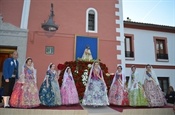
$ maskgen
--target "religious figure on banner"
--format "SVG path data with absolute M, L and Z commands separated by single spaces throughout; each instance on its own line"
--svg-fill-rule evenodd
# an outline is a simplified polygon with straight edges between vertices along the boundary
M 83 55 L 82 56 L 82 60 L 86 61 L 90 61 L 93 60 L 93 59 L 90 48 L 91 47 L 87 46 L 84 51 Z

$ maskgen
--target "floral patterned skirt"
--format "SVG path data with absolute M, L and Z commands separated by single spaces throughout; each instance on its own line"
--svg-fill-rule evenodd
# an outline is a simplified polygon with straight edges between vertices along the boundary
M 106 86 L 102 80 L 95 80 L 91 79 L 89 84 L 87 88 L 86 86 L 86 92 L 85 90 L 84 97 L 82 103 L 83 105 L 87 105 L 100 106 L 104 106 L 109 105 L 109 103 L 108 99 Z
M 124 89 L 117 80 L 111 88 L 109 94 L 109 100 L 110 104 L 117 105 L 129 105 L 128 96 L 128 92 L 125 90 Z
M 149 103 L 149 106 L 153 107 L 158 106 L 164 106 L 166 102 L 165 103 L 165 99 L 163 93 L 160 88 L 161 87 L 157 86 L 153 80 L 145 80 L 144 85 L 145 93 Z
M 36 83 L 33 81 L 29 82 L 23 83 L 16 82 L 16 83 L 13 90 L 10 100 L 10 104 L 12 107 L 25 108 L 31 108 L 36 107 L 40 105 L 39 95 Z
M 143 87 L 140 82 L 135 85 L 139 85 L 138 86 L 137 88 L 130 89 L 129 94 L 129 105 L 132 106 L 148 106 L 148 102 L 146 97 L 145 92 L 143 88 Z
M 61 87 L 61 92 L 62 104 L 65 105 L 78 104 L 79 103 L 79 99 L 76 87 L 73 81 L 69 80 L 68 83 L 67 81 L 64 87 Z
M 40 88 L 39 95 L 39 99 L 40 97 L 41 104 L 48 106 L 54 106 L 61 105 L 61 97 L 59 85 L 57 81 L 53 80 L 48 80 L 48 85 L 47 87 L 46 81 L 46 79 L 42 84 Z

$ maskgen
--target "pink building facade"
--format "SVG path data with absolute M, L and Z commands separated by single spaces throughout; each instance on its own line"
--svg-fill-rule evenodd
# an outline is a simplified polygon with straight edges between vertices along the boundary
M 18 0 L 14 1 L 8 0 L 0 0 L 0 13 L 3 18 L 3 21 L 11 24 L 17 27 L 22 29 L 26 29 L 28 33 L 26 47 L 26 54 L 22 57 L 32 57 L 34 62 L 35 67 L 37 70 L 38 82 L 39 87 L 43 79 L 48 66 L 51 62 L 56 64 L 63 63 L 67 61 L 72 61 L 76 60 L 76 56 L 77 48 L 77 37 L 80 36 L 87 38 L 85 41 L 89 38 L 95 38 L 97 41 L 96 58 L 101 60 L 108 68 L 110 73 L 115 73 L 118 64 L 124 65 L 125 57 L 123 52 L 124 50 L 124 37 L 122 5 L 122 0 L 96 0 L 98 1 L 90 0 L 86 1 L 78 0 L 64 1 L 66 0 L 46 0 L 42 1 L 30 0 Z M 54 6 L 53 9 L 55 14 L 54 19 L 55 23 L 59 26 L 58 30 L 54 33 L 46 32 L 41 28 L 41 23 L 44 23 L 44 20 L 48 20 L 48 16 L 50 15 L 50 6 L 52 2 Z M 89 22 L 89 14 L 93 14 L 94 18 L 94 31 L 89 30 L 88 26 Z M 80 47 L 79 46 L 80 50 L 84 50 L 84 47 Z M 0 46 L 5 46 L 1 42 Z M 46 49 L 50 47 L 54 49 Z M 50 52 L 51 50 L 51 54 L 46 54 Z M 20 42 L 19 40 L 14 42 Z M 81 43 L 86 44 L 82 41 Z M 19 63 L 24 63 L 23 61 Z

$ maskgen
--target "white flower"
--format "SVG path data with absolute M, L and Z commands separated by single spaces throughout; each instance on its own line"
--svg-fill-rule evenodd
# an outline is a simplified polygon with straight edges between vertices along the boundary
M 82 77 L 82 82 L 84 85 L 85 86 L 86 86 L 88 79 L 88 71 L 89 70 L 85 69 L 83 74 Z
M 88 64 L 88 68 L 91 68 L 93 66 L 90 64 Z
M 106 73 L 106 76 L 110 76 L 110 74 L 108 73 Z
M 84 75 L 87 76 L 88 76 L 88 72 L 84 72 Z
M 73 71 L 78 74 L 78 70 Z
M 85 82 L 83 82 L 83 83 L 85 87 L 87 83 Z
M 85 76 L 85 79 L 89 78 L 87 77 L 89 76 Z

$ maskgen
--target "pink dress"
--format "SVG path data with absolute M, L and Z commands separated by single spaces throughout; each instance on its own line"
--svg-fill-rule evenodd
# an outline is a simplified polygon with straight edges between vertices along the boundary
M 62 104 L 65 105 L 78 104 L 79 102 L 79 100 L 77 91 L 73 78 L 70 76 L 64 78 L 67 78 L 64 80 L 65 82 L 64 81 L 61 88 L 61 92 Z
M 22 82 L 21 83 L 19 79 L 15 84 L 10 100 L 10 104 L 12 107 L 25 108 L 30 108 L 39 106 L 40 102 L 39 98 L 39 94 L 37 86 L 35 80 L 34 75 L 34 71 L 33 69 L 29 69 L 26 65 L 24 68 L 24 81 Z
M 121 106 L 125 105 L 129 105 L 128 95 L 128 91 L 124 88 L 124 84 L 125 86 L 124 82 L 122 82 L 124 78 L 124 75 L 116 73 L 116 75 L 114 77 L 113 84 L 111 86 L 109 93 L 109 100 L 110 104 L 117 105 L 121 105 Z
M 145 93 L 149 103 L 149 106 L 152 107 L 164 106 L 166 104 L 166 100 L 162 91 L 159 85 L 158 79 L 157 78 L 154 72 L 148 72 L 146 71 L 145 79 L 144 82 L 144 86 L 143 84 L 145 92 Z

